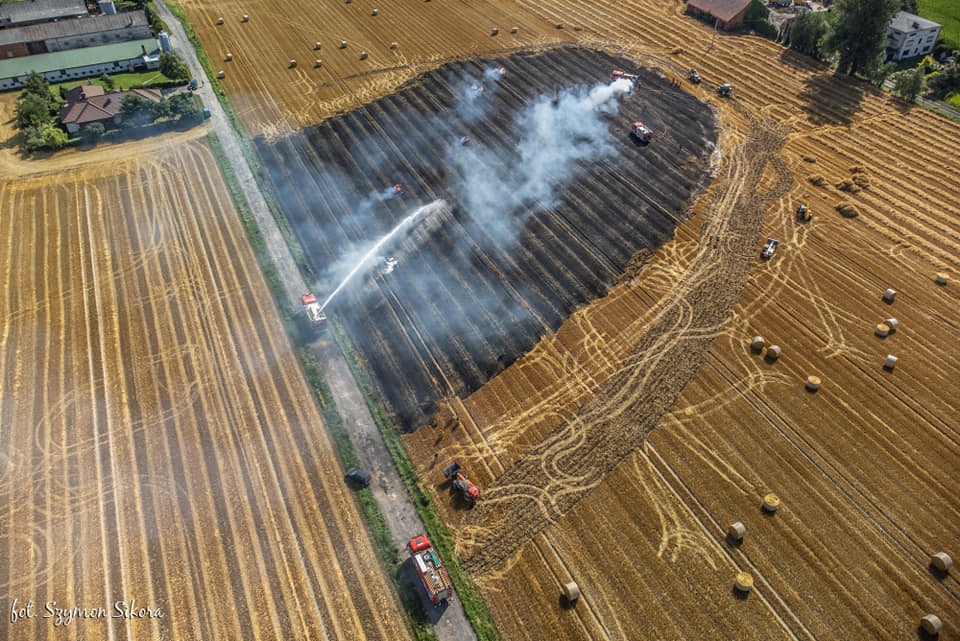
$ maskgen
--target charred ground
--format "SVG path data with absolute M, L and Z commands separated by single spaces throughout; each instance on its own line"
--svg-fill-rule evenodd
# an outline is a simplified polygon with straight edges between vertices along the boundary
M 440 397 L 469 394 L 531 348 L 547 332 L 554 331 L 575 308 L 602 295 L 619 277 L 637 251 L 655 249 L 671 237 L 676 224 L 684 219 L 689 196 L 701 186 L 716 136 L 711 109 L 652 70 L 634 68 L 631 62 L 590 49 L 568 48 L 501 59 L 454 63 L 427 74 L 378 102 L 276 142 L 258 142 L 276 195 L 305 248 L 313 268 L 324 277 L 317 294 L 323 295 L 337 284 L 328 270 L 348 253 L 383 236 L 417 206 L 441 198 L 451 207 L 424 222 L 387 253 L 400 261 L 392 274 L 378 270 L 355 282 L 331 303 L 328 311 L 342 323 L 372 369 L 383 396 L 401 426 L 410 430 L 425 422 Z M 493 151 L 508 168 L 517 159 L 518 116 L 526 107 L 572 88 L 608 82 L 613 68 L 638 73 L 635 91 L 621 100 L 616 114 L 602 116 L 609 131 L 610 154 L 576 161 L 570 180 L 549 177 L 554 202 L 527 201 L 494 220 L 475 218 L 458 190 L 464 179 L 463 165 L 450 161 L 467 136 L 465 147 Z M 658 136 L 651 145 L 638 147 L 629 135 L 631 122 L 643 120 Z M 484 80 L 485 70 L 504 68 L 494 81 Z M 404 186 L 400 196 L 389 192 L 393 184 Z

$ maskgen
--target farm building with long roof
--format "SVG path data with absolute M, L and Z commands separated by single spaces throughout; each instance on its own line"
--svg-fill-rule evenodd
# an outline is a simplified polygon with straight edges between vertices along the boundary
M 155 39 L 149 38 L 140 40 L 87 48 L 43 54 L 0 61 L 0 90 L 16 89 L 21 87 L 27 75 L 34 71 L 43 75 L 46 80 L 51 83 L 127 71 L 139 68 L 154 69 L 159 68 L 159 48 Z
M 28 0 L 23 2 L 6 2 L 0 3 L 0 27 L 21 26 L 57 20 L 83 17 L 89 15 L 84 0 Z
M 100 46 L 112 43 L 150 38 L 152 33 L 144 11 L 132 11 L 119 14 L 97 16 L 0 29 L 0 60 L 17 57 L 95 46 Z

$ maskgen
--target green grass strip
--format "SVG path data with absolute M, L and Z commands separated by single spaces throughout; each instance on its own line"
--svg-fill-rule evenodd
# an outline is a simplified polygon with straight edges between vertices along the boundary
M 467 617 L 480 641 L 499 641 L 498 634 L 477 587 L 462 568 L 454 549 L 454 542 L 432 502 L 430 494 L 423 488 L 413 464 L 399 436 L 392 426 L 377 398 L 374 388 L 366 370 L 361 364 L 345 333 L 338 323 L 332 321 L 330 329 L 354 376 L 389 451 L 422 520 L 432 543 L 440 556 L 454 585 Z

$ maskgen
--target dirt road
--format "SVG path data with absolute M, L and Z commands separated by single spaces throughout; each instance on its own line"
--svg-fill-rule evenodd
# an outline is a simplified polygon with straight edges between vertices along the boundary
M 389 525 L 395 544 L 402 550 L 408 541 L 425 530 L 354 379 L 343 357 L 332 340 L 325 339 L 316 342 L 311 348 L 318 359 L 362 464 L 374 475 L 373 492 Z M 211 87 L 203 81 L 198 90 L 206 106 L 210 108 L 212 125 L 223 146 L 232 168 L 239 182 L 285 288 L 289 300 L 296 306 L 300 295 L 308 290 L 271 214 L 240 148 L 239 141 Z M 476 638 L 459 601 L 454 599 L 434 626 L 440 641 L 469 641 Z M 197 79 L 206 77 L 180 23 L 163 3 L 158 3 L 159 12 L 171 30 L 171 39 L 177 51 Z

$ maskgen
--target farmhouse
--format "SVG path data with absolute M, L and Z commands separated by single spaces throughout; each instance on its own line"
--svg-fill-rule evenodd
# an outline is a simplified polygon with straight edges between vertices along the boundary
M 719 27 L 725 29 L 733 28 L 742 24 L 744 15 L 750 4 L 750 0 L 689 0 L 687 4 L 687 12 L 695 16 L 703 16 L 716 19 Z
M 8 2 L 0 3 L 0 27 L 19 26 L 34 24 L 58 20 L 83 17 L 89 15 L 84 0 L 27 0 L 22 2 Z
M 886 59 L 890 61 L 899 61 L 905 58 L 927 54 L 932 51 L 941 29 L 941 25 L 921 17 L 900 10 L 893 18 L 888 28 L 887 36 Z
M 48 82 L 62 82 L 68 80 L 141 69 L 155 69 L 159 67 L 159 50 L 155 39 L 146 39 L 67 51 L 62 51 L 0 61 L 0 90 L 20 88 L 29 72 L 35 71 L 43 75 Z
M 119 124 L 122 118 L 120 111 L 123 99 L 129 95 L 135 95 L 154 102 L 159 102 L 162 97 L 160 91 L 153 89 L 141 89 L 105 94 L 103 87 L 96 85 L 85 85 L 69 90 L 65 96 L 67 101 L 60 111 L 60 120 L 69 133 L 78 133 L 82 127 L 97 122 L 104 124 Z
M 143 11 L 134 11 L 120 14 L 96 16 L 18 27 L 12 27 L 0 30 L 0 60 L 31 55 L 144 39 L 151 37 L 150 27 Z

